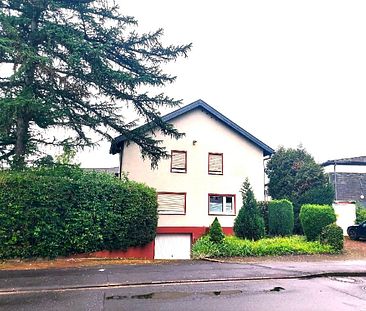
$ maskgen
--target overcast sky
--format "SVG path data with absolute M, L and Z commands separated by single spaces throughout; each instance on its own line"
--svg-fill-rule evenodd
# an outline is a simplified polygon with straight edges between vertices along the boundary
M 119 0 L 122 13 L 133 16 L 139 21 L 139 29 L 144 32 L 162 27 L 165 31 L 164 42 L 175 44 L 193 43 L 193 47 L 187 59 L 180 59 L 167 67 L 168 72 L 178 76 L 177 81 L 164 91 L 169 95 L 182 100 L 185 105 L 198 99 L 202 99 L 233 121 L 276 150 L 279 145 L 295 147 L 301 144 L 320 162 L 330 159 L 366 155 L 365 121 L 366 101 L 366 1 L 310 1 L 284 1 L 268 0 L 239 1 L 228 0 L 224 1 L 192 0 L 179 1 L 165 0 Z M 109 143 L 105 143 L 93 151 L 80 154 L 79 159 L 84 167 L 101 167 L 118 166 L 118 156 L 108 156 Z

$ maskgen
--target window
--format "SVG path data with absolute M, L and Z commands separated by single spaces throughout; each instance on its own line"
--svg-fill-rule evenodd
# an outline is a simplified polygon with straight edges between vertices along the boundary
M 176 173 L 186 173 L 187 171 L 187 152 L 185 151 L 180 151 L 172 150 L 171 153 L 171 172 Z
M 159 192 L 158 195 L 158 214 L 177 215 L 184 215 L 186 211 L 186 193 L 161 192 Z
M 227 195 L 213 194 L 209 194 L 209 214 L 212 215 L 235 215 L 235 195 Z
M 208 158 L 208 173 L 214 175 L 223 175 L 223 154 L 221 153 L 209 153 Z

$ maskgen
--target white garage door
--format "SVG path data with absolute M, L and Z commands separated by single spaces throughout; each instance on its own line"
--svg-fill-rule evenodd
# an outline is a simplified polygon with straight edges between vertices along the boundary
M 157 234 L 155 241 L 155 252 L 154 259 L 190 259 L 191 245 L 191 234 Z

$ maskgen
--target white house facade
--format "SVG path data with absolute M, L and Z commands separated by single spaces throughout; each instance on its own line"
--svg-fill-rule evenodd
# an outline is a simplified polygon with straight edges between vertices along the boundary
M 178 140 L 158 134 L 156 139 L 161 139 L 166 149 L 171 155 L 169 159 L 161 160 L 157 169 L 151 169 L 151 164 L 149 160 L 143 160 L 139 146 L 134 143 L 128 144 L 122 136 L 116 138 L 112 145 L 111 152 L 120 154 L 121 163 L 120 170 L 128 175 L 129 179 L 144 183 L 156 189 L 158 194 L 158 210 L 159 216 L 157 234 L 153 248 L 153 258 L 163 258 L 184 259 L 190 257 L 190 245 L 205 232 L 217 216 L 225 233 L 232 234 L 233 230 L 234 220 L 242 203 L 240 189 L 244 179 L 248 177 L 257 200 L 263 200 L 265 179 L 264 168 L 264 159 L 273 154 L 273 149 L 228 119 L 202 100 L 198 100 L 163 117 L 164 121 L 171 123 L 180 132 L 185 133 L 184 137 Z

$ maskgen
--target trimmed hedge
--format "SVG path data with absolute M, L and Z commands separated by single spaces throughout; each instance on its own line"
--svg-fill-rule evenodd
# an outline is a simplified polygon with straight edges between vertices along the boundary
M 323 228 L 332 223 L 336 222 L 336 216 L 333 207 L 328 205 L 305 204 L 301 207 L 300 214 L 300 220 L 305 234 L 308 240 L 312 241 L 316 240 L 319 236 Z
M 145 245 L 154 239 L 156 233 L 157 219 L 157 207 L 156 192 L 144 185 L 126 180 L 122 181 L 108 174 L 93 172 L 87 172 L 79 168 L 66 166 L 56 166 L 49 168 L 30 169 L 22 172 L 6 171 L 0 172 L 0 258 L 18 258 L 67 256 L 71 254 L 91 252 L 106 249 L 110 250 L 117 249 L 125 250 L 129 247 Z
M 356 218 L 355 223 L 358 224 L 364 222 L 362 221 L 366 221 L 366 207 L 365 207 L 360 203 L 356 203 Z
M 269 233 L 269 226 L 268 221 L 269 223 L 268 216 L 268 207 L 269 201 L 257 201 L 257 206 L 260 213 L 264 221 L 265 228 L 265 232 Z
M 273 236 L 282 236 L 291 235 L 293 231 L 294 225 L 294 212 L 292 203 L 289 201 L 284 199 L 282 200 L 274 200 L 269 202 L 268 207 L 268 220 L 269 234 Z
M 337 225 L 336 226 L 336 222 L 331 224 L 324 227 L 320 235 L 320 242 L 323 244 L 327 244 L 331 246 L 337 252 L 341 252 L 343 249 L 344 245 L 344 241 L 343 232 L 342 228 Z

